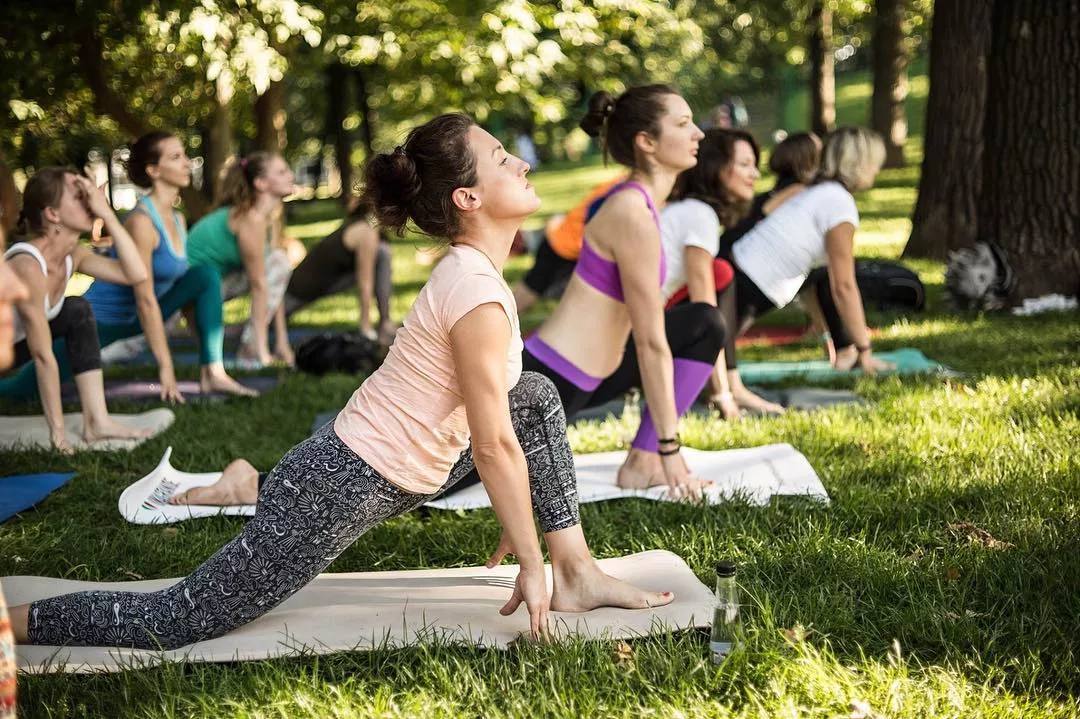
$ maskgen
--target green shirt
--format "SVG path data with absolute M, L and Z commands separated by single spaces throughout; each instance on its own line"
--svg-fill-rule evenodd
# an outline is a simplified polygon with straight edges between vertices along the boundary
M 208 265 L 214 267 L 223 276 L 241 269 L 243 265 L 235 233 L 229 227 L 229 205 L 217 209 L 200 219 L 190 228 L 187 245 L 187 257 L 191 266 L 199 266 Z

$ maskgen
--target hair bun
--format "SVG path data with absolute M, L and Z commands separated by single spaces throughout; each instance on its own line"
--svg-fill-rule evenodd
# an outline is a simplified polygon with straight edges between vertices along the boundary
M 386 228 L 400 233 L 410 217 L 413 202 L 420 192 L 422 185 L 417 164 L 405 148 L 398 146 L 393 152 L 376 154 L 369 162 L 365 171 L 365 188 L 361 200 L 371 206 L 380 225 Z
M 607 91 L 600 91 L 593 94 L 589 99 L 587 112 L 579 124 L 580 128 L 592 137 L 600 136 L 605 123 L 615 109 L 615 100 Z

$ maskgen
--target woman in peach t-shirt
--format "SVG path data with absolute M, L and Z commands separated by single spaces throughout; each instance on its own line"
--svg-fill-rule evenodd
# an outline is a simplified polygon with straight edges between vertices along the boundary
M 521 372 L 521 342 L 512 295 L 501 274 L 515 231 L 540 202 L 526 178 L 529 167 L 466 116 L 450 113 L 413 130 L 402 147 L 373 158 L 367 169 L 367 193 L 383 226 L 400 232 L 409 219 L 428 235 L 450 238 L 450 249 L 420 293 L 382 366 L 358 389 L 338 418 L 289 451 L 259 487 L 252 478 L 240 486 L 215 488 L 222 495 L 257 504 L 257 512 L 238 536 L 177 585 L 158 592 L 83 592 L 48 598 L 11 610 L 17 641 L 51 645 L 117 646 L 172 649 L 219 636 L 262 615 L 304 586 L 372 526 L 418 507 L 477 467 L 504 531 L 489 566 L 513 552 L 521 566 L 511 598 L 500 611 L 507 616 L 525 602 L 532 636 L 546 632 L 548 609 L 577 613 L 601 606 L 643 608 L 670 603 L 673 594 L 644 591 L 605 575 L 593 560 L 580 525 L 573 458 L 566 437 L 565 419 L 555 386 L 540 374 Z M 542 555 L 531 517 L 535 508 L 552 561 L 553 591 L 548 592 Z

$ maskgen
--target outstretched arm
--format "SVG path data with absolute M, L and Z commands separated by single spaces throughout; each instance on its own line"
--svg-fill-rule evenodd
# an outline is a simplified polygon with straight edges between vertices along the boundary
M 505 310 L 497 303 L 486 303 L 470 311 L 454 324 L 450 336 L 457 377 L 464 397 L 475 465 L 502 527 L 504 539 L 500 546 L 508 546 L 518 559 L 521 568 L 513 597 L 501 611 L 509 615 L 523 600 L 528 607 L 533 634 L 538 636 L 546 625 L 549 601 L 542 554 L 534 525 L 527 464 L 511 420 L 506 382 L 506 356 L 511 337 L 511 329 Z

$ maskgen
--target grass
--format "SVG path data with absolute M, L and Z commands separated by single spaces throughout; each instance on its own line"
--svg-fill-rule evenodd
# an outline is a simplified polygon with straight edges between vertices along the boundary
M 714 418 L 685 420 L 681 435 L 693 446 L 710 450 L 789 441 L 809 457 L 833 499 L 827 508 L 785 500 L 760 509 L 737 504 L 707 508 L 626 500 L 582 507 L 583 521 L 595 554 L 604 558 L 657 547 L 681 554 L 707 584 L 717 558 L 734 559 L 746 596 L 746 644 L 719 669 L 707 662 L 707 636 L 694 633 L 634 640 L 628 653 L 607 642 L 520 647 L 503 653 L 443 645 L 229 665 L 175 665 L 117 675 L 25 678 L 19 685 L 22 717 L 395 717 L 399 716 L 852 717 L 1075 717 L 1080 686 L 1080 460 L 1075 449 L 1080 430 L 1080 328 L 1073 313 L 1030 317 L 952 314 L 944 305 L 940 264 L 914 263 L 930 290 L 928 311 L 913 316 L 872 315 L 881 349 L 912 346 L 965 373 L 960 379 L 917 377 L 841 381 L 870 401 L 867 405 L 726 424 Z M 187 470 L 211 469 L 240 454 L 265 467 L 305 436 L 314 414 L 345 402 L 357 379 L 288 375 L 279 389 L 256 400 L 179 408 L 174 429 L 129 454 L 81 454 L 69 459 L 44 452 L 0 453 L 4 473 L 75 470 L 79 476 L 36 509 L 0 526 L 0 574 L 36 574 L 102 581 L 178 575 L 188 572 L 239 529 L 242 520 L 219 518 L 161 528 L 127 525 L 114 504 L 121 489 L 155 465 L 166 445 L 175 445 L 174 464 Z M 333 563 L 333 572 L 476 565 L 493 549 L 500 533 L 492 511 L 404 516 L 375 529 Z M 859 234 L 859 255 L 895 257 L 907 236 L 917 173 L 911 169 L 887 172 L 858 202 L 866 220 Z M 560 210 L 609 170 L 594 166 L 535 175 L 548 211 Z M 397 242 L 395 314 L 405 313 L 428 271 L 414 262 L 417 242 Z M 633 427 L 612 420 L 572 428 L 571 441 L 579 452 L 624 447 Z M 301 324 L 345 327 L 355 322 L 355 300 L 342 295 L 322 301 L 298 317 Z M 311 240 L 333 227 L 328 204 L 298 207 L 293 232 Z M 750 347 L 744 358 L 816 357 L 818 348 L 806 344 L 778 349 Z M 518 258 L 506 273 L 517 278 L 528 264 Z M 243 304 L 232 304 L 228 314 L 237 320 Z M 790 312 L 776 321 L 800 321 Z M 525 319 L 534 325 L 544 308 Z

